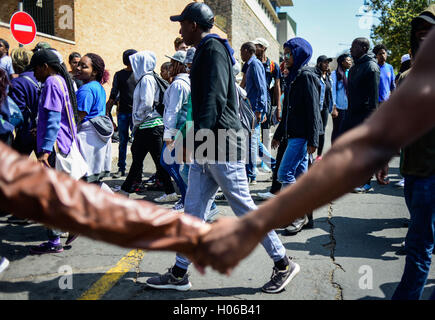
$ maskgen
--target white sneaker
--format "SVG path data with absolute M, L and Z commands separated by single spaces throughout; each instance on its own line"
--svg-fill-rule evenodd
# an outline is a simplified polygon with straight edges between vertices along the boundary
M 266 200 L 272 199 L 272 198 L 276 197 L 276 195 L 271 193 L 272 192 L 267 192 L 265 193 L 258 193 L 258 195 L 261 199 Z
M 174 202 L 178 201 L 178 195 L 175 193 L 171 193 L 173 194 L 165 194 L 158 198 L 155 198 L 154 201 L 160 203 Z
M 0 257 L 0 273 L 2 273 L 9 265 L 9 260 L 4 257 Z

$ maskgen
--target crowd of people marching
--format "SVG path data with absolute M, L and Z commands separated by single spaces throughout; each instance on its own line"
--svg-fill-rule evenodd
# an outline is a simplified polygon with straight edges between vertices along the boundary
M 214 15 L 205 4 L 196 3 L 187 7 L 181 15 L 171 17 L 171 21 L 180 21 L 182 38 L 176 38 L 174 51 L 160 68 L 160 75 L 156 73 L 156 55 L 150 51 L 127 50 L 121 55 L 125 68 L 115 73 L 108 100 L 103 86 L 110 79 L 104 61 L 98 54 L 73 52 L 68 56 L 69 72 L 63 57 L 47 43 L 39 42 L 31 52 L 21 47 L 11 50 L 6 40 L 0 39 L 0 66 L 1 140 L 23 155 L 34 153 L 43 166 L 67 173 L 74 179 L 96 184 L 108 192 L 113 192 L 103 182 L 104 177 L 125 178 L 121 188 L 126 193 L 162 191 L 163 195 L 153 200 L 158 203 L 173 203 L 173 210 L 185 212 L 208 222 L 220 211 L 215 202 L 219 188 L 236 215 L 241 216 L 257 209 L 248 187 L 257 183 L 258 170 L 273 173 L 270 192 L 258 194 L 265 200 L 273 198 L 282 190 L 294 184 L 316 162 L 322 161 L 329 116 L 333 119 L 332 144 L 341 135 L 363 123 L 379 106 L 386 102 L 411 67 L 411 55 L 404 52 L 400 74 L 396 76 L 393 67 L 387 63 L 388 49 L 382 43 L 371 50 L 369 39 L 355 38 L 349 52 L 338 56 L 336 70 L 330 70 L 333 59 L 323 55 L 317 58 L 315 66 L 308 66 L 313 57 L 313 49 L 309 41 L 299 37 L 293 38 L 283 44 L 284 56 L 279 63 L 268 58 L 269 42 L 261 37 L 247 42 L 239 48 L 243 66 L 234 57 L 234 51 L 227 40 L 208 32 L 213 26 Z M 300 266 L 287 257 L 285 248 L 275 231 L 270 231 L 261 243 L 274 263 L 272 278 L 262 289 L 268 293 L 280 292 L 300 270 Z M 160 289 L 188 290 L 191 286 L 187 271 L 191 261 L 178 253 L 174 265 L 166 274 L 146 280 L 148 286 Z M 70 245 L 78 236 L 73 234 L 64 235 L 61 230 L 47 229 L 48 241 L 29 249 L 32 254 L 58 253 L 63 251 L 61 237 L 68 237 L 64 245 Z M 312 213 L 294 221 L 285 229 L 290 236 L 314 225 Z M 149 152 L 157 169 L 155 175 L 143 182 L 143 163 Z M 112 170 L 112 141 L 116 136 L 119 143 L 117 170 Z M 376 173 L 377 183 L 388 184 L 388 167 Z M 355 193 L 372 192 L 371 178 L 365 184 L 355 189 Z M 245 133 L 241 135 L 220 137 L 221 129 Z M 127 171 L 127 156 L 129 141 L 131 145 L 132 164 Z M 421 18 L 412 28 L 423 28 L 430 20 Z M 187 23 L 194 23 L 197 32 L 189 32 Z M 111 115 L 116 105 L 116 121 Z M 272 149 L 277 149 L 276 157 L 272 156 Z M 176 194 L 174 181 L 181 196 Z M 11 223 L 18 218 L 10 217 Z

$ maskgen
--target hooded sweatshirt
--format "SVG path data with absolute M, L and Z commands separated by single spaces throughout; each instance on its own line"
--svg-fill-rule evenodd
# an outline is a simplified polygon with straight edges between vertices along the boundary
M 143 124 L 154 124 L 163 125 L 162 117 L 161 116 L 154 107 L 154 103 L 159 100 L 159 89 L 153 74 L 153 72 L 156 66 L 156 57 L 154 53 L 149 51 L 142 51 L 130 56 L 130 60 L 134 75 L 137 84 L 133 96 L 133 114 L 132 112 L 133 125 L 136 129 Z
M 287 120 L 281 122 L 273 138 L 280 141 L 284 138 L 301 138 L 306 140 L 309 146 L 318 147 L 319 134 L 322 130 L 319 105 L 320 103 L 320 85 L 318 77 L 315 73 L 314 69 L 306 66 L 312 58 L 312 47 L 305 39 L 299 38 L 293 38 L 284 44 L 284 48 L 288 48 L 291 50 L 294 62 L 287 79 L 289 84 L 285 96 L 283 108 L 283 118 Z
M 435 175 L 435 127 L 431 131 L 413 143 L 402 150 L 401 167 L 401 174 L 403 175 L 414 176 L 422 178 L 433 176 Z M 412 23 L 411 44 L 413 55 L 417 54 L 420 45 L 417 38 L 415 36 L 415 30 L 418 25 L 418 23 L 421 18 L 415 18 Z M 435 4 L 424 11 L 420 16 L 425 15 L 435 20 Z M 399 84 L 400 86 L 401 81 L 408 75 L 411 69 L 402 74 Z

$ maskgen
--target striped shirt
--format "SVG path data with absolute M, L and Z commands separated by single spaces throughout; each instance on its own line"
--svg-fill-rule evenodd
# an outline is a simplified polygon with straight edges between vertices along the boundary
M 159 117 L 148 120 L 139 125 L 139 130 L 143 129 L 154 128 L 152 127 L 162 126 L 164 125 L 162 117 Z

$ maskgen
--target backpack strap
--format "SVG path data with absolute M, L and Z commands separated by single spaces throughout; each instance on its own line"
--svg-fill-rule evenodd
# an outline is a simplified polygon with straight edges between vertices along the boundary
M 74 141 L 74 135 L 73 124 L 75 124 L 74 120 L 71 116 L 69 110 L 67 100 L 66 93 L 64 89 L 62 81 L 60 80 L 58 76 L 55 76 L 55 78 L 58 82 L 60 86 L 64 96 L 65 106 L 69 123 L 70 128 L 72 137 L 72 141 Z
M 33 84 L 38 90 L 38 91 L 41 90 L 41 85 L 33 80 L 33 79 L 28 76 L 23 76 L 23 78 L 24 78 Z

